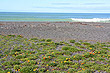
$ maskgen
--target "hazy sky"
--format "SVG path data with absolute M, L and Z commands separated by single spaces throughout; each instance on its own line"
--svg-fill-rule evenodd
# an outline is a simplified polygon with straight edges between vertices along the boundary
M 0 0 L 0 12 L 52 12 L 57 13 L 55 12 L 60 13 L 110 13 L 110 0 Z

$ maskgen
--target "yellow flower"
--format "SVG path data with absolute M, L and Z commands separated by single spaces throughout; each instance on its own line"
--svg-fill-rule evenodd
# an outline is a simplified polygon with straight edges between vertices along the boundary
M 75 56 L 74 57 L 75 59 Z
M 61 63 L 63 63 L 62 60 Z
M 48 69 L 47 71 L 49 71 Z
M 68 58 L 65 59 L 68 60 Z
M 17 54 L 17 52 L 14 53 Z
M 91 47 L 90 49 L 92 49 Z
M 83 67 L 82 70 L 85 70 Z
M 53 63 L 55 63 L 54 61 Z
M 11 72 L 6 72 L 9 73 Z
M 68 61 L 64 61 L 64 63 L 66 62 Z
M 45 65 L 48 66 L 48 65 L 49 64 Z
M 36 69 L 32 70 L 35 71 L 36 71 Z
M 80 72 L 82 71 L 77 71 Z

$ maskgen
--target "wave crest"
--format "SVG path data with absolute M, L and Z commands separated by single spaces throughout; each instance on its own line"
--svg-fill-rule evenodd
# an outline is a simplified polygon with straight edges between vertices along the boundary
M 105 19 L 99 18 L 86 19 L 81 19 L 75 18 L 71 18 L 73 22 L 110 22 L 110 18 Z

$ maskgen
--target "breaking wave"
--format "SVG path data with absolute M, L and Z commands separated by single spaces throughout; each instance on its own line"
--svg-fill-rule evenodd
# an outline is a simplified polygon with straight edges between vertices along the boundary
M 71 18 L 73 22 L 110 22 L 110 18 L 105 19 L 101 18 L 97 18 L 89 19 L 81 19 L 75 18 Z

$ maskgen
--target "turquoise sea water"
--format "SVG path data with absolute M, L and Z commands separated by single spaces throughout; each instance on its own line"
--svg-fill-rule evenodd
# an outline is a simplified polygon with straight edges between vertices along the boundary
M 110 20 L 110 13 L 32 13 L 18 12 L 0 12 L 0 21 L 69 21 L 73 22 L 80 21 L 84 19 L 87 19 L 83 21 L 88 21 L 88 19 L 92 21 L 101 22 L 110 22 L 109 18 Z

